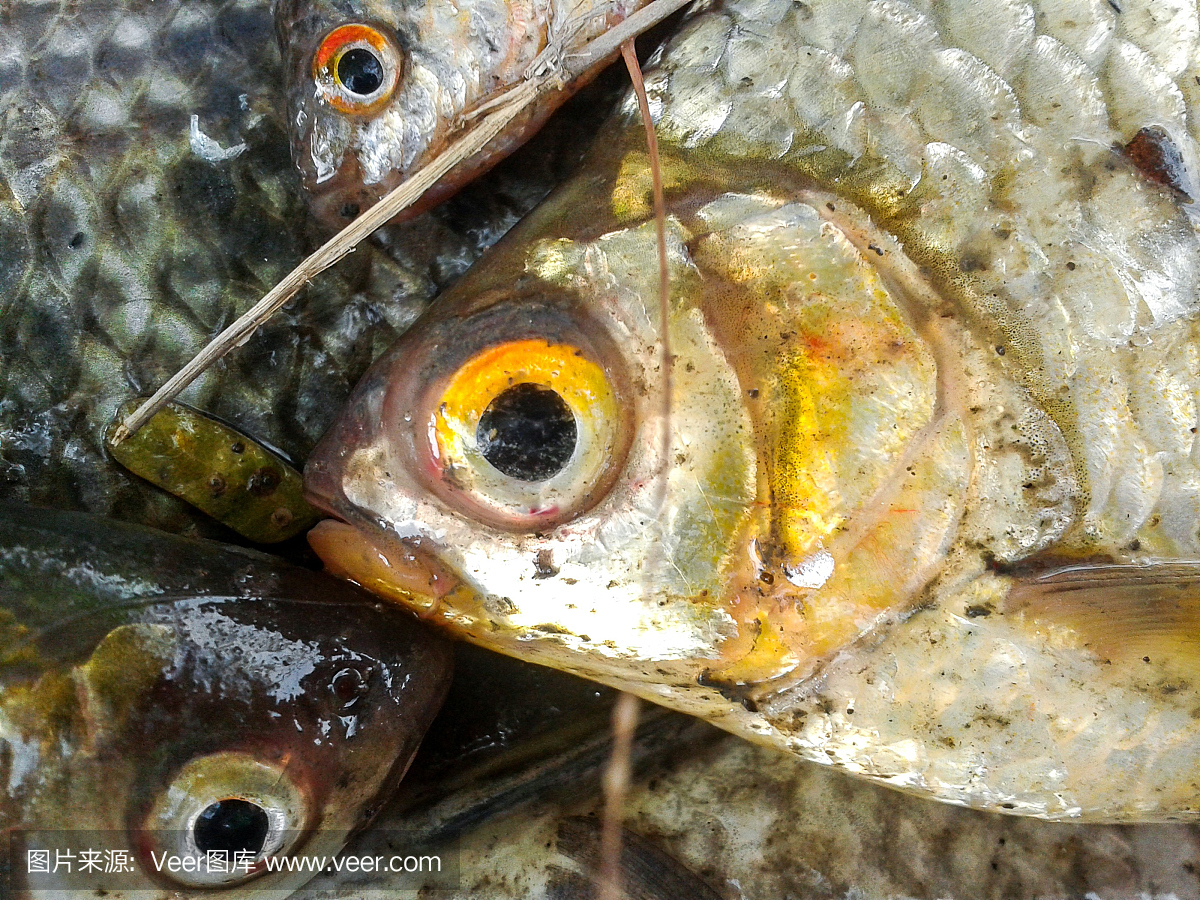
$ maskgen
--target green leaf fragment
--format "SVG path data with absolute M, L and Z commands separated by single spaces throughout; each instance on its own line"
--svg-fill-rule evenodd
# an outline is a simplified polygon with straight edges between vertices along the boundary
M 266 544 L 283 541 L 311 528 L 322 515 L 303 498 L 303 476 L 279 455 L 235 429 L 182 404 L 170 403 L 134 434 L 115 447 L 111 439 L 114 430 L 141 402 L 135 399 L 121 406 L 105 434 L 105 443 L 112 456 L 128 470 L 189 503 L 253 541 Z

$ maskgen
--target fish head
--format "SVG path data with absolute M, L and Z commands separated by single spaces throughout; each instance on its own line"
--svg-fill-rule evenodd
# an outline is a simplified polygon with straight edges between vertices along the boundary
M 643 0 L 588 0 L 532 6 L 501 0 L 484 0 L 466 6 L 334 0 L 286 0 L 277 6 L 276 19 L 289 84 L 288 120 L 294 160 L 318 218 L 331 228 L 343 227 L 443 150 L 471 116 L 520 82 L 549 41 L 552 18 L 565 33 L 564 51 L 610 27 L 642 4 Z M 440 202 L 523 143 L 570 94 L 571 90 L 553 91 L 525 109 L 483 150 L 460 162 L 402 216 L 409 217 Z M 573 79 L 572 87 L 579 87 L 595 74 L 597 67 Z
M 318 218 L 332 228 L 342 227 L 389 192 L 445 146 L 466 112 L 515 83 L 541 48 L 542 36 L 538 23 L 524 21 L 515 5 L 497 2 L 479 4 L 470 12 L 447 7 L 386 3 L 336 3 L 296 0 L 280 4 L 276 14 L 290 83 L 288 118 L 294 160 Z M 460 165 L 406 215 L 434 204 L 504 156 L 543 120 L 544 114 L 533 121 L 517 123 L 497 145 Z
M 934 466 L 904 454 L 912 442 L 927 443 L 937 396 L 936 367 L 926 346 L 867 258 L 810 203 L 792 203 L 768 193 L 715 192 L 704 177 L 674 195 L 665 235 L 670 282 L 666 338 L 661 327 L 656 229 L 641 195 L 649 185 L 644 153 L 630 152 L 564 190 L 524 222 L 387 353 L 358 387 L 344 416 L 311 456 L 305 479 L 311 497 L 347 524 L 326 523 L 309 537 L 329 567 L 487 647 L 567 669 L 688 711 L 709 715 L 724 684 L 806 675 L 888 610 L 911 600 L 922 555 L 942 546 L 954 505 L 928 518 L 916 510 L 901 523 L 888 506 L 942 499 Z M 901 552 L 874 553 L 886 530 L 906 529 Z M 692 164 L 681 157 L 667 163 L 684 182 Z M 910 466 L 913 496 L 895 487 Z
M 382 183 L 402 168 L 406 150 L 411 163 L 421 143 L 422 126 L 428 126 L 429 112 L 415 107 L 412 66 L 406 38 L 396 29 L 401 23 L 391 16 L 380 20 L 339 4 L 281 3 L 276 14 L 289 85 L 287 118 L 295 164 L 319 218 L 333 224 L 345 224 L 388 191 Z
M 60 847 L 65 833 L 75 845 L 124 853 L 121 877 L 95 875 L 110 897 L 168 888 L 173 896 L 254 896 L 259 890 L 291 891 L 314 873 L 265 871 L 267 856 L 334 856 L 352 832 L 369 822 L 405 772 L 449 684 L 448 645 L 421 632 L 401 611 L 355 595 L 331 580 L 231 551 L 234 577 L 220 594 L 203 589 L 129 598 L 42 628 L 22 629 L 19 600 L 7 634 L 0 732 L 9 753 L 7 793 L 0 814 L 23 831 L 27 845 Z M 197 582 L 228 563 L 203 552 L 211 543 L 184 541 L 172 558 Z M 225 870 L 163 866 L 163 858 L 204 856 L 209 850 L 245 854 L 246 865 Z M 91 570 L 67 569 L 62 581 L 123 577 L 94 563 Z M 70 608 L 79 592 L 66 592 L 59 608 Z M 56 886 L 42 881 L 26 885 L 32 892 Z M 6 577 L 4 594 L 20 586 Z

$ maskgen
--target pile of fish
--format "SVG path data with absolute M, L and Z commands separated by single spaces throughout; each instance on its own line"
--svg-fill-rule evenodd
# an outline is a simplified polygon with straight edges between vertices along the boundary
M 287 96 L 307 89 L 286 81 L 269 5 L 258 0 L 203 0 L 184 4 L 131 0 L 8 3 L 0 12 L 0 474 L 6 498 L 103 514 L 164 528 L 227 537 L 202 515 L 114 465 L 104 448 L 104 433 L 121 403 L 155 389 L 327 236 L 313 221 L 288 152 Z M 244 346 L 194 383 L 181 399 L 244 430 L 292 460 L 303 462 L 365 368 L 406 328 L 437 290 L 449 283 L 551 186 L 584 143 L 559 131 L 525 172 L 504 174 L 468 200 L 363 245 L 338 267 L 313 281 L 299 298 Z
M 642 696 L 773 749 L 757 749 L 672 717 L 652 715 L 639 747 L 680 754 L 633 788 L 622 873 L 630 896 L 964 895 L 1194 890 L 1195 833 L 1187 826 L 1053 826 L 1103 878 L 1062 872 L 1063 853 L 1029 851 L 1019 875 L 993 845 L 1036 843 L 1037 825 L 908 798 L 813 769 L 811 761 L 975 810 L 1084 822 L 1194 822 L 1200 814 L 1200 449 L 1199 240 L 1191 204 L 1199 189 L 1200 13 L 1194 3 L 1002 0 L 986 12 L 963 0 L 723 0 L 692 12 L 645 68 L 666 193 L 670 295 L 661 313 L 649 159 L 635 101 L 628 96 L 573 177 L 466 270 L 554 178 L 521 162 L 469 196 L 521 184 L 499 211 L 462 202 L 393 227 L 308 288 L 291 312 L 202 378 L 185 397 L 284 459 L 305 460 L 308 496 L 330 515 L 308 538 L 328 569 L 378 594 L 294 574 L 247 553 L 116 529 L 55 514 L 6 511 L 1 727 L 5 828 L 138 829 L 170 820 L 196 843 L 214 820 L 258 853 L 302 851 L 276 837 L 320 819 L 330 853 L 380 810 L 447 685 L 446 650 L 391 609 L 398 602 L 453 636 Z M 250 3 L 56 2 L 4 8 L 0 212 L 0 447 L 6 499 L 94 511 L 175 531 L 223 533 L 177 500 L 119 470 L 102 441 L 119 403 L 156 385 L 301 257 L 327 226 L 350 220 L 444 145 L 458 119 L 516 80 L 551 39 L 583 40 L 635 8 L 471 3 L 443 17 L 424 7 L 285 2 L 276 10 L 284 64 L 269 45 L 269 10 Z M 484 762 L 470 785 L 421 760 L 377 831 L 424 822 L 428 837 L 464 836 L 462 888 L 471 896 L 586 896 L 597 830 L 589 797 L 550 798 L 507 824 L 471 829 L 501 806 L 580 779 L 602 759 L 605 694 L 564 691 L 579 717 L 528 716 L 530 745 Z M 872 867 L 846 865 L 867 816 L 896 823 L 905 848 L 939 847 L 922 826 L 963 833 L 974 857 L 957 876 L 937 852 L 897 849 Z M 492 165 L 542 122 L 557 102 L 532 110 L 495 151 L 462 164 L 449 189 Z M 814 828 L 783 827 L 808 801 L 828 811 L 829 854 L 810 853 Z M 321 890 L 389 890 L 388 881 L 321 877 Z M 932 859 L 927 879 L 901 871 L 916 856 Z
M 0 466 L 3 470 L 0 695 L 0 825 L 5 831 L 0 890 L 201 891 L 227 883 L 165 878 L 148 855 L 197 849 L 197 822 L 223 836 L 216 846 L 258 852 L 332 852 L 374 816 L 395 788 L 450 681 L 448 652 L 440 640 L 349 587 L 255 553 L 117 524 L 117 518 L 168 531 L 237 539 L 234 532 L 123 469 L 105 450 L 105 434 L 122 403 L 155 387 L 327 236 L 311 217 L 287 148 L 287 93 L 306 89 L 285 80 L 268 4 L 219 0 L 187 3 L 87 2 L 7 4 L 0 12 L 0 303 Z M 184 400 L 218 417 L 203 425 L 207 441 L 241 433 L 220 448 L 235 459 L 304 460 L 361 373 L 442 286 L 455 278 L 573 165 L 587 140 L 559 126 L 540 136 L 522 168 L 504 170 L 413 224 L 390 228 L 307 288 L 294 307 L 191 388 Z M 464 685 L 506 679 L 509 694 L 487 711 L 458 702 L 470 723 L 450 712 L 418 771 L 432 790 L 454 764 L 460 779 L 526 740 L 530 762 L 604 729 L 609 693 L 550 675 L 520 681 L 468 656 Z M 24 859 L 10 835 L 39 835 L 136 856 L 124 883 L 20 882 Z M 235 493 L 216 460 L 203 484 L 215 498 Z M 246 500 L 284 493 L 278 481 L 250 478 Z M 577 123 L 599 122 L 607 90 L 574 114 Z M 148 845 L 137 836 L 145 828 L 171 832 L 179 845 Z M 295 875 L 255 882 L 285 893 L 305 880 Z M 313 564 L 295 544 L 283 548 L 290 557 Z M 52 508 L 101 514 L 111 519 L 52 512 Z M 208 417 L 177 406 L 189 423 Z

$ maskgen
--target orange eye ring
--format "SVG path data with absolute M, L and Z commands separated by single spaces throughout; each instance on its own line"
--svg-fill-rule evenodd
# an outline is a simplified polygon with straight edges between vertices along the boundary
M 395 92 L 403 67 L 402 57 L 394 42 L 377 28 L 362 24 L 347 24 L 335 28 L 322 39 L 313 57 L 312 74 L 319 96 L 336 109 L 349 114 L 368 115 L 379 111 Z

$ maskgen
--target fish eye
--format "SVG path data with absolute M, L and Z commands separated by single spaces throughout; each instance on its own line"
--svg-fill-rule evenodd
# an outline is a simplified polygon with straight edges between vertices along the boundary
M 157 857 L 163 855 L 209 859 L 212 854 L 221 854 L 223 859 L 247 861 L 248 866 L 231 865 L 224 872 L 202 864 L 193 872 L 184 868 L 164 873 L 187 887 L 222 887 L 250 879 L 261 872 L 265 857 L 287 854 L 296 846 L 307 829 L 309 804 L 285 770 L 244 753 L 222 752 L 195 759 L 186 764 L 156 798 L 143 824 L 144 840 L 138 843 Z
M 355 114 L 370 114 L 378 111 L 390 98 L 396 89 L 402 69 L 402 57 L 394 42 L 381 31 L 371 26 L 362 24 L 347 24 L 333 29 L 321 41 L 313 58 L 313 78 L 320 97 L 340 111 Z
M 270 832 L 270 818 L 265 810 L 256 803 L 236 797 L 231 797 L 216 801 L 205 808 L 193 822 L 192 833 L 197 848 L 203 852 L 214 851 L 260 853 Z
M 427 419 L 431 467 L 439 478 L 438 493 L 465 507 L 468 512 L 507 529 L 542 527 L 578 515 L 598 499 L 607 480 L 623 463 L 623 428 L 617 392 L 605 370 L 577 346 L 534 339 L 512 341 L 480 350 L 452 373 Z

